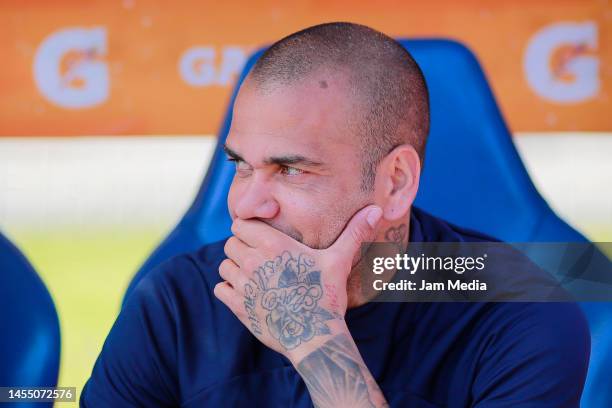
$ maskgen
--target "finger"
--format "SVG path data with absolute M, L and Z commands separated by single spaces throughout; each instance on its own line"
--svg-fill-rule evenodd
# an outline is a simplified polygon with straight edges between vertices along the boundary
M 351 260 L 360 248 L 362 243 L 374 240 L 376 232 L 376 227 L 382 217 L 382 208 L 372 205 L 364 208 L 355 214 L 351 219 L 341 234 L 329 249 L 340 256 L 351 256 Z
M 228 282 L 239 294 L 244 295 L 244 286 L 249 280 L 235 262 L 230 259 L 226 259 L 219 265 L 219 273 L 222 279 Z
M 242 296 L 237 293 L 231 286 L 228 282 L 224 281 L 217 284 L 214 288 L 214 295 L 222 302 L 238 317 L 238 313 L 242 312 L 241 311 L 242 303 Z
M 235 218 L 231 228 L 232 233 L 247 245 L 253 248 L 265 247 L 269 247 L 273 245 L 274 240 L 291 238 L 287 236 L 280 231 L 261 221 L 255 220 L 246 220 Z
M 226 256 L 232 260 L 240 267 L 244 267 L 244 260 L 248 253 L 251 248 L 248 246 L 238 238 L 232 235 L 226 242 L 224 249 Z

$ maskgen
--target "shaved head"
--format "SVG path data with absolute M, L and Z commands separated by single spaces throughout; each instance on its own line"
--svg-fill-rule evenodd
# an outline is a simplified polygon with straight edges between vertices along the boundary
M 296 85 L 305 81 L 316 81 L 319 87 L 330 92 L 344 92 L 348 103 L 354 108 L 346 128 L 354 134 L 362 162 L 362 188 L 365 192 L 373 187 L 377 166 L 381 159 L 396 147 L 403 144 L 412 144 L 422 162 L 429 128 L 429 111 L 428 92 L 422 72 L 412 57 L 398 42 L 382 33 L 362 25 L 338 22 L 317 25 L 290 35 L 273 44 L 258 60 L 247 78 L 248 84 L 263 92 L 272 91 L 279 87 Z M 333 89 L 331 82 L 348 84 L 340 89 Z

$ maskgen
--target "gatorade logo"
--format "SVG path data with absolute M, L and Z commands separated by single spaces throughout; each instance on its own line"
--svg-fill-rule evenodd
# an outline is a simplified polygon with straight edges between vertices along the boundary
M 217 53 L 213 47 L 203 46 L 198 46 L 190 48 L 184 52 L 179 61 L 179 70 L 181 77 L 187 84 L 197 87 L 204 87 L 214 85 L 226 86 L 230 84 L 234 76 L 240 73 L 246 61 L 246 55 L 244 50 L 240 47 L 230 46 L 223 48 L 220 57 L 220 62 L 217 62 Z
M 54 33 L 45 38 L 39 47 L 35 56 L 33 70 L 35 82 L 42 95 L 52 103 L 61 107 L 71 109 L 79 109 L 92 107 L 103 103 L 108 99 L 109 91 L 109 73 L 108 66 L 103 60 L 107 47 L 106 32 L 105 28 L 69 28 Z
M 567 104 L 583 102 L 595 97 L 600 90 L 599 71 L 599 59 L 596 54 L 597 42 L 597 27 L 594 22 L 576 23 L 570 23 L 564 22 L 551 25 L 544 28 L 535 34 L 528 43 L 524 59 L 524 68 L 528 84 L 539 96 L 553 102 Z

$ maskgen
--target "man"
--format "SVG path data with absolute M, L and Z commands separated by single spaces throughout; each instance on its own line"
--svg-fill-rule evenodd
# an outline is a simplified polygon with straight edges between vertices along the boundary
M 589 352 L 589 333 L 583 317 L 574 304 L 510 303 L 370 303 L 360 289 L 359 271 L 365 269 L 359 249 L 362 243 L 391 241 L 404 250 L 412 242 L 480 242 L 491 238 L 449 224 L 411 206 L 418 188 L 429 122 L 427 89 L 422 74 L 412 58 L 396 41 L 370 28 L 346 22 L 314 26 L 278 41 L 261 57 L 238 92 L 225 150 L 237 169 L 227 201 L 233 222 L 230 238 L 165 262 L 141 281 L 125 306 L 110 333 L 80 400 L 83 406 L 284 407 L 379 407 L 383 406 L 448 407 L 578 407 L 586 372 Z

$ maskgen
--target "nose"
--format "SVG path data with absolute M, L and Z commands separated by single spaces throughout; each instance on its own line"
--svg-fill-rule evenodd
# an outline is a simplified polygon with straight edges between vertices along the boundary
M 270 187 L 267 181 L 255 175 L 245 182 L 237 192 L 234 210 L 236 217 L 243 219 L 259 218 L 264 219 L 270 219 L 275 217 L 279 211 L 279 205 L 271 193 Z

